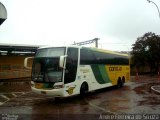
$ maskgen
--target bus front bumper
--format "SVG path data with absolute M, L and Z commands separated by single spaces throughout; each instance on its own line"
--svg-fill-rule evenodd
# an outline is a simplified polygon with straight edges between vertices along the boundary
M 48 96 L 59 97 L 63 97 L 64 96 L 63 89 L 64 88 L 56 89 L 47 90 L 43 89 L 38 89 L 34 87 L 31 87 L 32 91 L 35 93 L 44 95 Z

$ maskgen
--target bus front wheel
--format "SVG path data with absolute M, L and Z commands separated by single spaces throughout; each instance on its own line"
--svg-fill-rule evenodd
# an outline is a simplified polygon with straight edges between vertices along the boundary
M 88 85 L 85 81 L 81 86 L 80 91 L 80 95 L 83 96 L 88 92 Z

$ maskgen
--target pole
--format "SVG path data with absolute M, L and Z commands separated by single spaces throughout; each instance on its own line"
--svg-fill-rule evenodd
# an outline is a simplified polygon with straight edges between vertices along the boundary
M 99 48 L 98 47 L 98 42 L 99 38 L 95 38 L 91 40 L 90 40 L 77 43 L 75 41 L 73 45 L 83 45 L 90 44 L 95 42 L 95 47 Z
M 98 47 L 98 42 L 99 38 L 95 38 L 94 41 L 95 39 L 95 47 L 99 48 Z
M 156 7 L 158 11 L 159 17 L 160 19 L 160 12 L 159 8 L 156 3 L 150 0 L 146 0 L 150 3 L 153 3 Z

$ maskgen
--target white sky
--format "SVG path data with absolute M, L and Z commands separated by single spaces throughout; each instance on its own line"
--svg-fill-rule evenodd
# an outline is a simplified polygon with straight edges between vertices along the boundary
M 94 39 L 95 37 L 100 38 L 99 43 L 99 47 L 111 50 L 117 50 L 121 51 L 126 50 L 130 50 L 132 44 L 134 44 L 137 38 L 142 36 L 147 32 L 153 32 L 160 35 L 160 19 L 158 15 L 158 11 L 155 5 L 146 1 L 148 0 L 0 0 L 5 6 L 7 10 L 8 14 L 8 18 L 0 27 L 0 44 L 4 43 L 7 44 L 14 44 L 47 45 L 51 45 L 55 46 L 60 45 L 66 45 L 71 44 L 75 41 L 76 42 L 84 41 Z M 151 0 L 154 1 L 160 8 L 160 0 Z

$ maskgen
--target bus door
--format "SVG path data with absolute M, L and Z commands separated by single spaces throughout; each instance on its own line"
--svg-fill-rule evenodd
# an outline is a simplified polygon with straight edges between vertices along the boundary
M 75 90 L 74 90 L 76 87 L 76 85 L 74 81 L 76 80 L 77 69 L 78 63 L 78 48 L 73 48 L 69 47 L 67 51 L 66 64 L 65 73 L 64 80 L 64 84 L 66 84 L 66 93 L 67 91 L 69 95 L 75 94 L 74 93 Z

